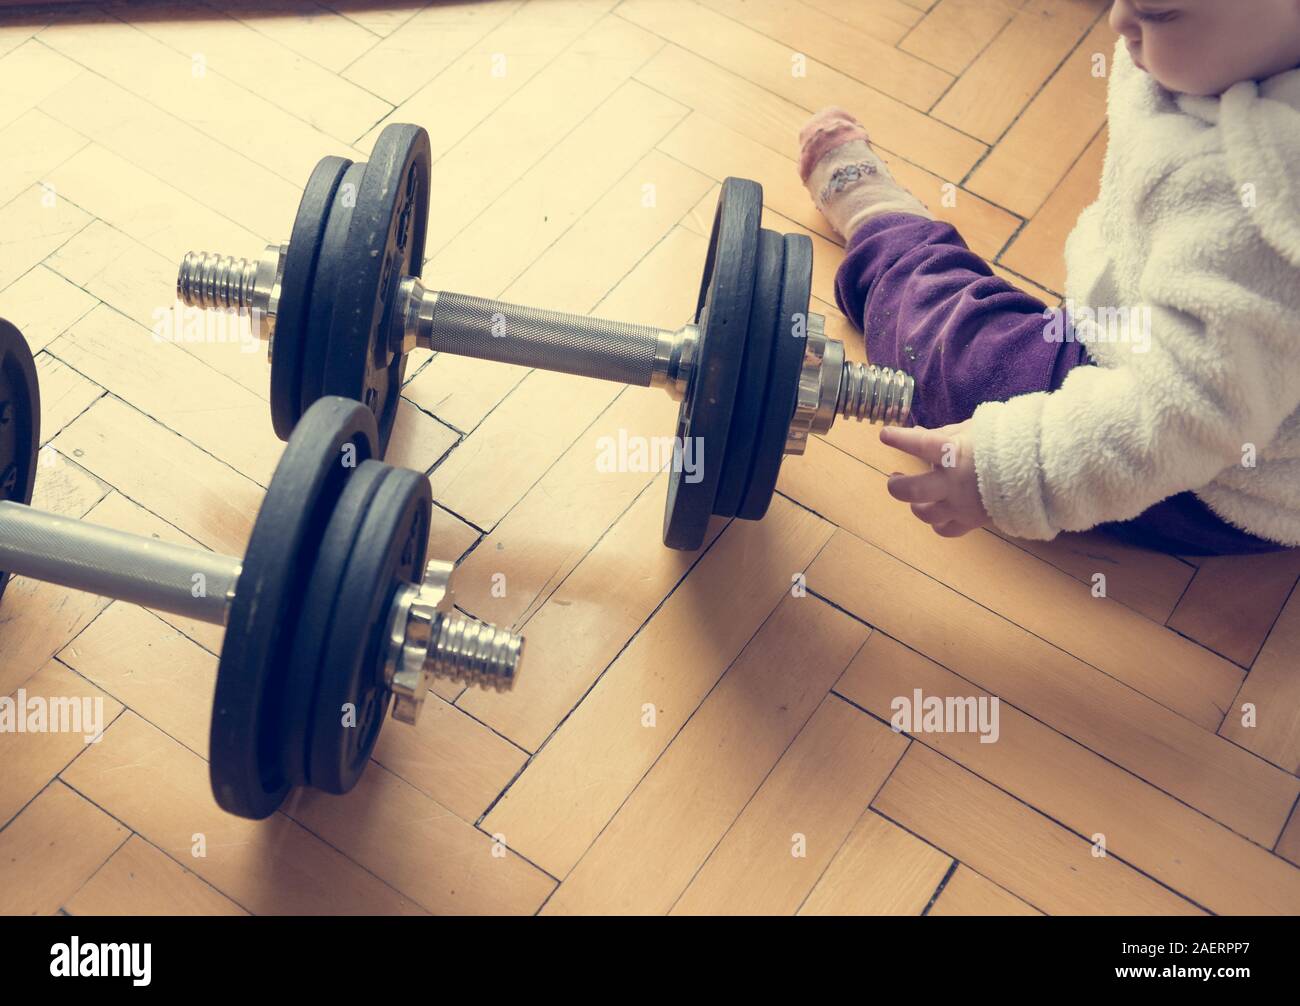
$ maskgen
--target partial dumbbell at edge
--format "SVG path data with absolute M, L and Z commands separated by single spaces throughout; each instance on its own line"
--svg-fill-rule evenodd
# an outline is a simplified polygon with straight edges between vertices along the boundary
M 378 435 L 373 414 L 355 402 L 329 397 L 317 401 L 297 426 L 272 479 L 243 560 L 127 533 L 30 508 L 39 448 L 39 393 L 32 353 L 18 330 L 0 319 L 0 596 L 11 573 L 228 627 L 218 669 L 210 743 L 210 772 L 215 798 L 226 811 L 256 819 L 273 813 L 294 785 L 345 793 L 359 780 L 387 714 L 413 725 L 435 677 L 502 691 L 513 687 L 522 657 L 523 638 L 458 612 L 451 606 L 449 562 L 427 560 L 431 495 L 426 476 L 377 462 Z

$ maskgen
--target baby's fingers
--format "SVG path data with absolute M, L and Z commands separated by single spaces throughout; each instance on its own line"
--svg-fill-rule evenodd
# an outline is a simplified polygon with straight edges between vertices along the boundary
M 912 503 L 936 502 L 945 498 L 949 491 L 944 472 L 939 470 L 932 471 L 912 476 L 896 475 L 887 480 L 887 488 L 891 496 L 900 501 Z
M 918 427 L 884 427 L 879 434 L 881 442 L 937 466 L 944 465 L 951 453 L 951 437 L 941 430 L 930 430 Z
M 946 502 L 937 502 L 933 503 L 913 503 L 910 508 L 914 516 L 933 527 L 937 527 L 948 523 L 955 518 L 952 509 Z

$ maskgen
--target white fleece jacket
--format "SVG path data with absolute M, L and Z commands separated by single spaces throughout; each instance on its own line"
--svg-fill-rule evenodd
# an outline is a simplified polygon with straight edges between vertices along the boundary
M 981 405 L 973 415 L 975 460 L 981 497 L 995 525 L 1012 536 L 1037 540 L 1134 516 L 1168 496 L 1192 489 L 1212 510 L 1233 525 L 1285 545 L 1300 545 L 1300 68 L 1262 82 L 1242 81 L 1215 99 L 1173 94 L 1135 67 L 1122 41 L 1116 48 L 1109 87 L 1110 136 L 1099 200 L 1084 212 L 1067 243 L 1067 297 L 1078 315 L 1078 336 L 1099 366 L 1074 368 L 1059 389 Z M 1126 336 L 1115 310 L 1127 309 L 1131 327 Z

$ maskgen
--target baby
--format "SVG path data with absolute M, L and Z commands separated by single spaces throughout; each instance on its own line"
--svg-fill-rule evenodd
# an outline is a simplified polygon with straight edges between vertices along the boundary
M 849 241 L 836 283 L 839 306 L 863 330 L 871 362 L 908 371 L 917 379 L 916 428 L 883 430 L 881 440 L 933 465 L 927 474 L 890 477 L 889 491 L 942 536 L 955 537 L 989 523 L 1011 535 L 1035 540 L 1099 526 L 1129 542 L 1177 554 L 1247 554 L 1300 545 L 1300 0 L 1116 0 L 1109 21 L 1121 37 L 1109 71 L 1110 142 L 1098 201 L 1084 212 L 1067 243 L 1067 312 L 1052 310 L 994 275 L 952 229 L 894 181 L 857 122 L 838 108 L 820 112 L 801 131 L 801 176 L 831 225 Z

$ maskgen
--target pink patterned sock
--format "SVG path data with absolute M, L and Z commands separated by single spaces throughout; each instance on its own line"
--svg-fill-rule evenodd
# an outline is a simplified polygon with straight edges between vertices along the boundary
M 833 105 L 815 114 L 800 131 L 800 175 L 815 204 L 838 234 L 847 239 L 866 221 L 881 214 L 895 212 L 908 213 L 933 219 L 933 215 L 919 200 L 895 181 L 885 164 L 872 149 L 865 129 L 846 111 Z

